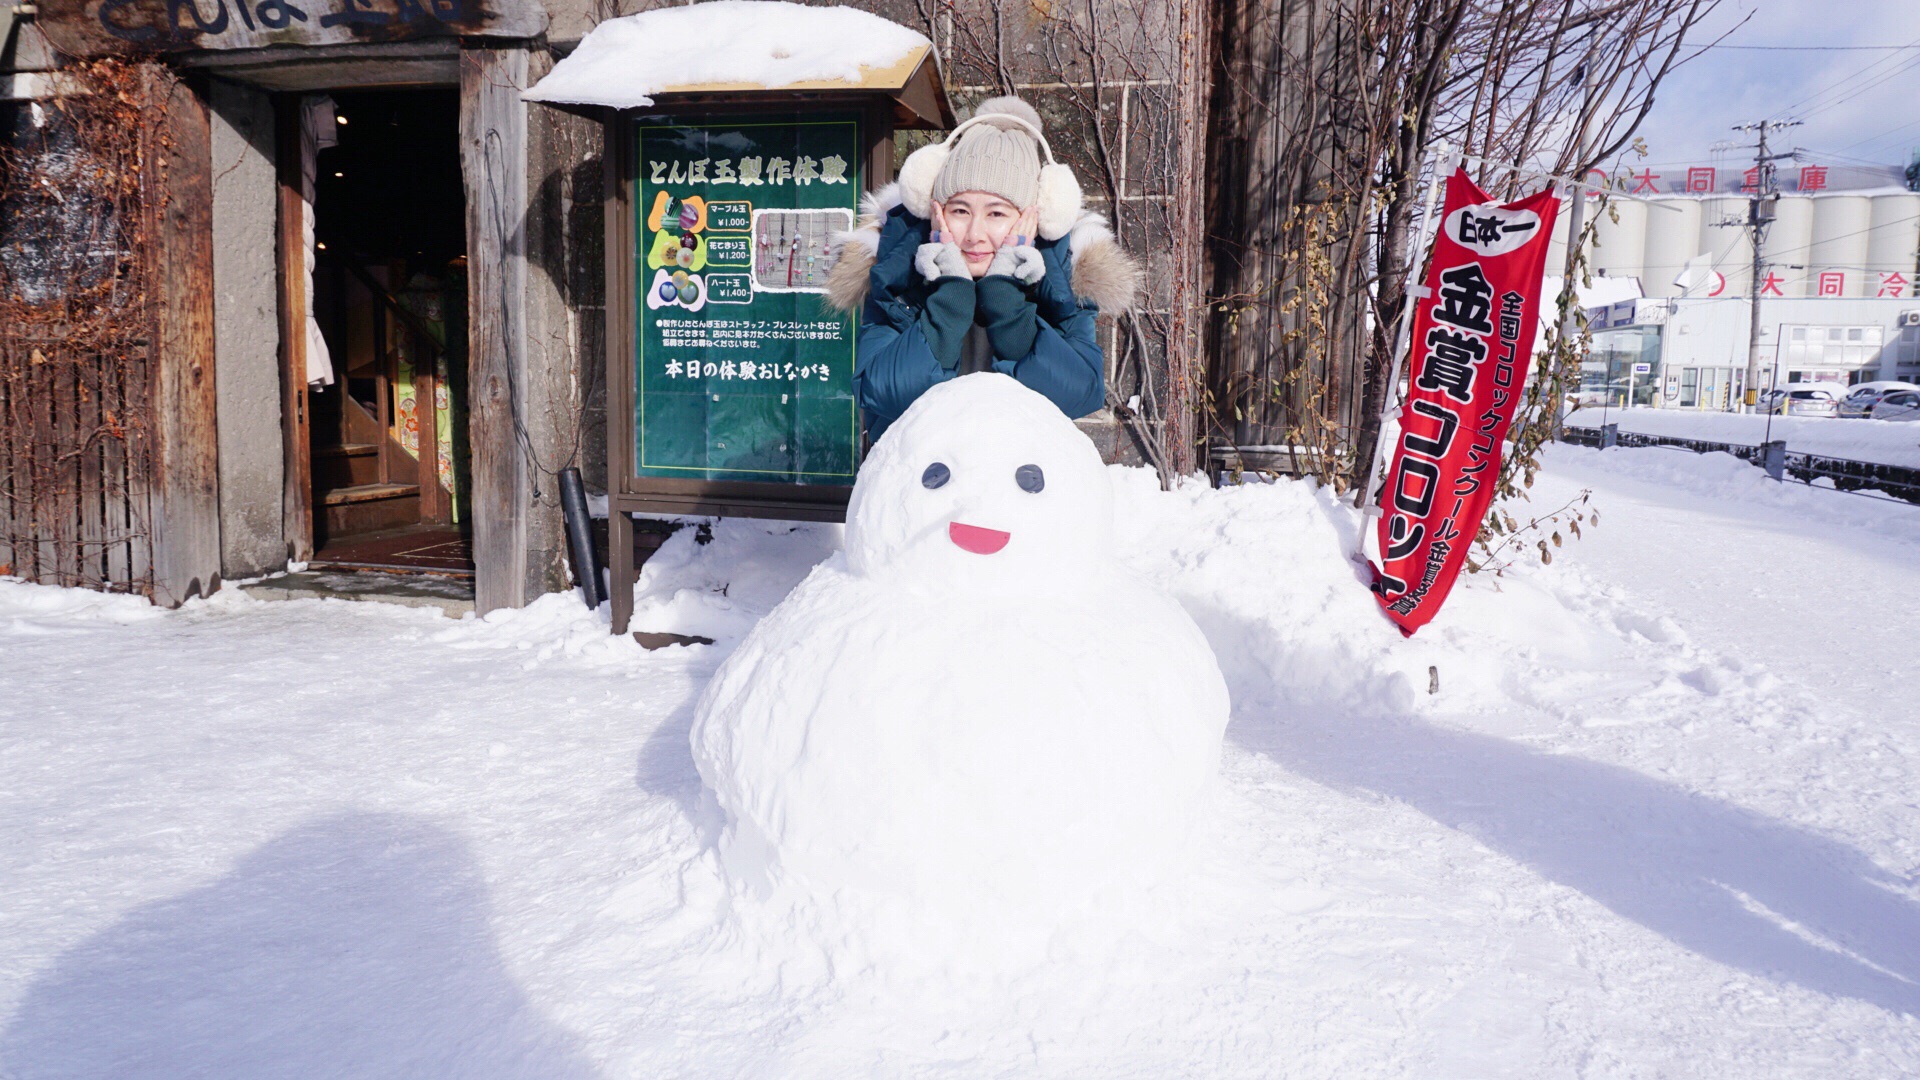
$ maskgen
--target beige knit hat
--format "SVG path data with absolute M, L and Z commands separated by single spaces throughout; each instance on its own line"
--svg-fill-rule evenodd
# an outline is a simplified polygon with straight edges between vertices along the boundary
M 1005 199 L 1022 209 L 1033 206 L 1039 193 L 1040 156 L 1037 141 L 1024 130 L 983 124 L 966 131 L 952 149 L 935 180 L 932 190 L 932 198 L 943 203 L 956 194 L 971 191 L 987 192 Z
M 923 220 L 932 220 L 932 202 L 968 190 L 985 190 L 1036 211 L 1039 237 L 1057 241 L 1072 231 L 1083 215 L 1083 195 L 1070 167 L 1056 160 L 1040 128 L 1040 119 L 1033 107 L 1015 97 L 1007 96 L 982 101 L 972 118 L 960 124 L 946 140 L 922 146 L 909 155 L 901 166 L 895 185 L 901 203 L 909 213 Z M 975 138 L 985 133 L 999 137 L 979 142 L 981 161 L 949 164 L 949 158 L 972 157 Z M 1004 141 L 1009 136 L 1029 142 Z M 1016 154 L 1022 164 L 1011 165 Z

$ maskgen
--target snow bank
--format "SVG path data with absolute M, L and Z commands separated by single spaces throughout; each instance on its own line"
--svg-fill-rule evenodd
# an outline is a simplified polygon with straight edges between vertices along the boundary
M 1700 453 L 1676 447 L 1622 447 L 1601 451 L 1570 445 L 1549 447 L 1550 468 L 1571 467 L 1587 475 L 1598 474 L 1635 481 L 1662 493 L 1706 498 L 1721 504 L 1741 506 L 1769 516 L 1780 529 L 1812 533 L 1845 530 L 1848 535 L 1870 534 L 1920 545 L 1920 506 L 1835 490 L 1830 481 L 1810 485 L 1791 478 L 1777 482 L 1747 461 L 1726 453 Z
M 660 8 L 601 22 L 538 83 L 522 93 L 524 100 L 628 108 L 651 106 L 654 94 L 667 88 L 708 84 L 743 83 L 774 89 L 802 82 L 829 80 L 859 81 L 863 68 L 885 68 L 931 43 L 925 36 L 868 12 L 840 6 L 819 7 L 775 0 L 715 0 L 705 3 Z
M 1771 440 L 1784 440 L 1789 451 L 1901 466 L 1920 467 L 1920 423 L 1799 416 L 1773 416 L 1658 408 L 1607 409 L 1584 407 L 1568 415 L 1568 426 L 1597 429 L 1604 423 L 1618 423 L 1622 431 L 1752 446 Z
M 100 593 L 88 590 L 53 588 L 25 582 L 11 576 L 0 576 L 0 618 L 6 618 L 13 633 L 59 632 L 59 627 L 99 623 L 128 625 L 158 619 L 164 613 L 143 598 L 129 595 Z
M 636 590 L 632 630 L 712 638 L 728 649 L 740 640 L 818 564 L 840 548 L 843 529 L 838 525 L 740 519 L 719 519 L 708 522 L 704 530 L 695 523 L 679 529 L 643 564 Z
M 1597 307 L 1623 301 L 1640 299 L 1645 295 L 1638 278 L 1594 275 L 1590 284 L 1576 283 L 1576 303 L 1583 308 Z M 1558 297 L 1565 277 L 1555 274 L 1548 274 L 1543 277 L 1543 297 L 1550 303 Z

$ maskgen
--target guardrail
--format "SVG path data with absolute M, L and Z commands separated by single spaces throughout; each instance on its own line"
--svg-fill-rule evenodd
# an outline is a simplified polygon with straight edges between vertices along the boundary
M 1620 431 L 1615 423 L 1596 428 L 1564 427 L 1562 441 L 1600 449 L 1616 446 L 1669 446 L 1701 453 L 1726 452 L 1763 469 L 1775 480 L 1784 480 L 1789 476 L 1807 483 L 1822 478 L 1830 479 L 1839 490 L 1877 489 L 1899 499 L 1920 505 L 1920 468 L 1838 458 L 1787 450 L 1784 440 L 1755 445 L 1720 442 Z

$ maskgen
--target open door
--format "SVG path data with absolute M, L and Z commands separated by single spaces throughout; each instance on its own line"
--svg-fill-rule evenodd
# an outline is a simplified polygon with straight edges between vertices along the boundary
M 459 96 L 450 89 L 335 92 L 331 115 L 322 107 L 307 114 L 309 125 L 332 123 L 333 146 L 320 137 L 314 170 L 312 308 L 325 356 L 308 366 L 306 443 L 315 565 L 465 575 L 473 573 L 467 498 L 465 208 L 458 147 Z

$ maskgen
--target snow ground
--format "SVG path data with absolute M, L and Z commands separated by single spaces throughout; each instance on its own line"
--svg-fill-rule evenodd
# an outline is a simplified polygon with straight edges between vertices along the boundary
M 1894 1077 L 1920 1074 L 1920 725 L 1908 677 L 1920 582 L 1920 508 L 1769 481 L 1726 455 L 1554 447 L 1533 498 L 1546 511 L 1589 489 L 1602 521 L 1546 565 L 1468 579 L 1436 622 L 1406 642 L 1381 618 L 1341 552 L 1357 528 L 1353 513 L 1303 482 L 1162 494 L 1139 472 L 1121 475 L 1125 556 L 1188 606 L 1216 648 L 1236 699 L 1217 804 L 1188 874 L 1157 900 L 1160 917 L 1107 937 L 1067 934 L 1046 961 L 1026 971 L 974 971 L 960 958 L 902 972 L 729 904 L 707 850 L 717 826 L 693 771 L 686 736 L 693 700 L 725 651 L 838 541 L 832 528 L 727 520 L 704 547 L 683 530 L 646 566 L 638 628 L 710 634 L 719 645 L 645 653 L 564 595 L 482 620 L 348 601 L 257 602 L 228 592 L 168 614 L 125 599 L 0 582 L 0 1077 L 648 1077 L 679 1076 Z
M 1752 415 L 1679 409 L 1637 408 L 1604 410 L 1586 406 L 1567 416 L 1568 425 L 1598 429 L 1603 422 L 1620 424 L 1620 431 L 1756 446 L 1771 439 L 1785 441 L 1788 450 L 1853 460 L 1920 468 L 1920 423 L 1850 418 Z

